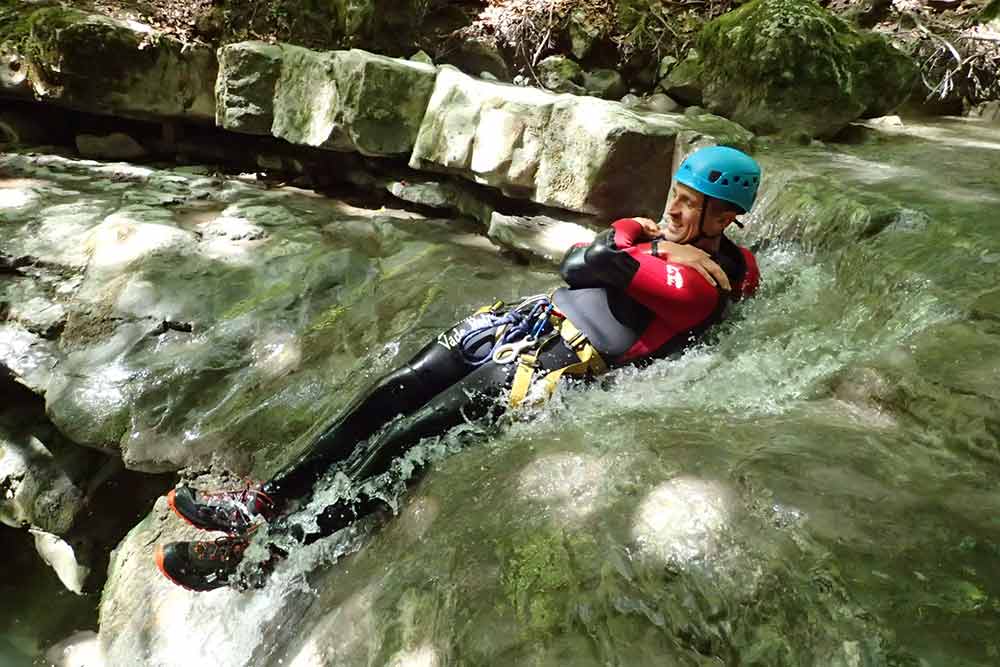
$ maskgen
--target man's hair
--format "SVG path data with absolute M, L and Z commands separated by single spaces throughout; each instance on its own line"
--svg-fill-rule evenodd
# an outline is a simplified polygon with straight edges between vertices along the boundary
M 726 213 L 731 212 L 737 215 L 741 215 L 745 213 L 741 207 L 731 202 L 713 197 L 712 196 L 710 205 L 719 213 Z

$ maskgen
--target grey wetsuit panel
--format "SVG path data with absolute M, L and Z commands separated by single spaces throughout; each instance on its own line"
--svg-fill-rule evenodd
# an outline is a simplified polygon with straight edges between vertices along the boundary
M 631 348 L 638 338 L 639 334 L 623 324 L 613 315 L 608 299 L 608 291 L 604 288 L 582 288 L 578 289 L 560 288 L 553 294 L 553 301 L 557 309 L 567 316 L 570 321 L 585 334 L 593 346 L 603 355 L 615 357 L 623 354 Z

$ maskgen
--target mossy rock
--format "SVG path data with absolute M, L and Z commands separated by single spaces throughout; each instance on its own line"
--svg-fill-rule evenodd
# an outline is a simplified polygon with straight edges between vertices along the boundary
M 756 0 L 707 24 L 699 35 L 698 49 L 701 54 L 701 76 L 705 107 L 716 113 L 722 113 L 760 134 L 774 133 L 829 137 L 858 117 L 884 115 L 906 100 L 917 76 L 913 62 L 878 35 L 859 31 L 810 0 Z
M 217 71 L 214 50 L 204 46 L 190 46 L 163 34 L 106 17 L 60 6 L 48 6 L 31 10 L 0 5 L 0 42 L 24 57 L 30 94 L 37 99 L 90 112 L 141 118 L 177 117 L 205 121 L 214 118 L 214 84 Z

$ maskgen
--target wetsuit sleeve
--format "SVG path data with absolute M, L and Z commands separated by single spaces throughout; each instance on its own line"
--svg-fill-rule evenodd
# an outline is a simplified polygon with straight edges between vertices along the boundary
M 635 247 L 635 243 L 642 233 L 642 226 L 633 219 L 622 219 L 613 223 L 610 229 L 598 234 L 590 244 L 579 244 L 568 251 L 561 264 L 560 273 L 568 285 L 573 288 L 610 287 L 625 289 L 631 281 L 639 267 L 638 263 L 627 250 Z
M 741 247 L 740 251 L 743 257 L 746 268 L 746 273 L 739 287 L 739 292 L 738 297 L 744 298 L 753 296 L 759 286 L 760 278 L 759 268 L 754 255 L 746 248 Z
M 676 335 L 699 325 L 710 317 L 718 304 L 719 294 L 696 270 L 683 265 L 676 265 L 644 253 L 639 246 L 628 251 L 639 266 L 626 289 L 626 294 L 653 312 L 655 317 L 649 328 L 627 354 L 628 358 L 640 357 L 653 353 L 660 344 Z

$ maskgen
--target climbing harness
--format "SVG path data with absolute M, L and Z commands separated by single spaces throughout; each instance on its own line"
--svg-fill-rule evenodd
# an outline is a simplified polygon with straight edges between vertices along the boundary
M 599 353 L 576 326 L 556 310 L 549 295 L 534 295 L 509 308 L 501 301 L 477 311 L 476 315 L 490 315 L 489 323 L 470 330 L 459 340 L 458 349 L 464 360 L 471 365 L 479 366 L 491 360 L 499 365 L 517 363 L 509 399 L 509 407 L 516 408 L 525 403 L 536 376 L 541 372 L 542 399 L 547 400 L 554 392 L 562 375 L 581 376 L 603 374 L 609 369 Z M 577 356 L 578 362 L 557 369 L 545 371 L 540 365 L 538 359 L 540 351 L 559 336 Z M 484 354 L 476 352 L 489 339 L 493 340 L 491 352 Z
M 555 314 L 552 318 L 552 326 L 562 338 L 567 346 L 577 354 L 577 362 L 545 373 L 541 378 L 541 389 L 542 395 L 538 398 L 538 402 L 549 400 L 555 391 L 562 376 L 567 375 L 581 377 L 589 375 L 601 375 L 609 370 L 601 355 L 580 330 L 569 320 L 560 314 Z M 525 403 L 537 373 L 544 370 L 539 365 L 537 355 L 522 353 L 518 359 L 518 364 L 510 393 L 509 402 L 510 408 L 518 408 Z
M 479 309 L 475 314 L 489 316 L 489 323 L 472 329 L 462 336 L 458 345 L 458 349 L 465 362 L 474 366 L 479 366 L 491 360 L 499 364 L 513 363 L 521 353 L 538 346 L 540 342 L 539 337 L 546 332 L 552 305 L 548 295 L 534 295 L 523 300 L 518 304 L 506 310 L 504 301 L 498 301 L 491 306 Z M 480 348 L 486 339 L 492 339 L 491 352 L 477 359 L 475 351 Z

